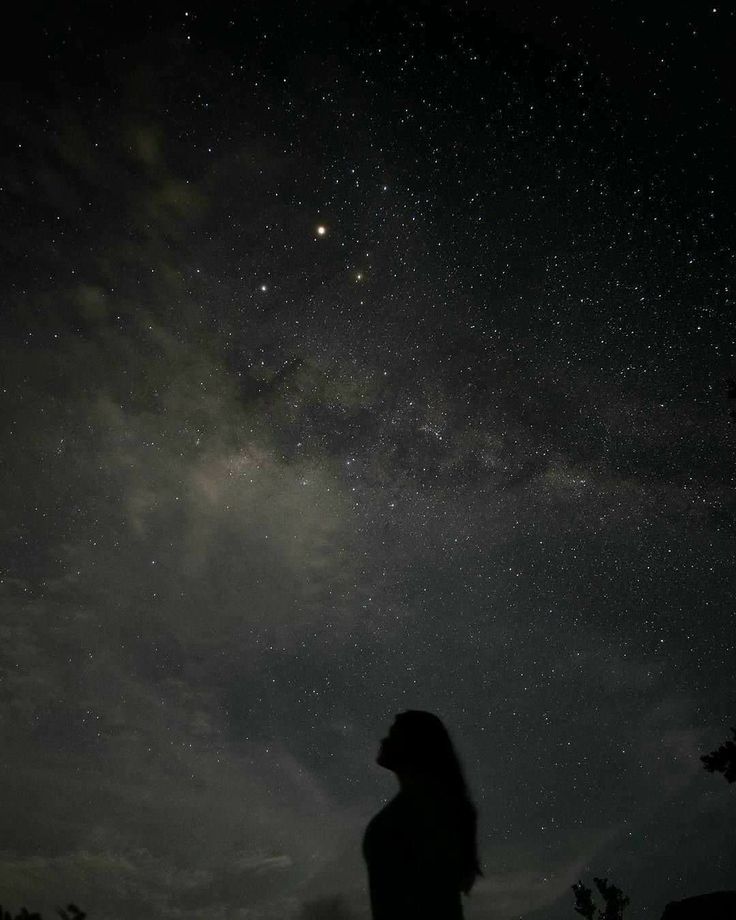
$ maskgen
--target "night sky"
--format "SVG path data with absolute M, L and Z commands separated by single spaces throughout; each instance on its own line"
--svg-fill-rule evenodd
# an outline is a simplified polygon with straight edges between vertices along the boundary
M 656 919 L 667 901 L 736 885 L 736 791 L 698 760 L 725 740 L 736 719 L 734 423 L 726 380 L 736 375 L 733 45 L 736 17 L 729 5 L 602 3 L 584 13 L 570 5 L 299 1 L 134 10 L 122 3 L 28 5 L 18 29 L 4 28 L 2 107 L 2 454 L 0 458 L 0 903 L 45 912 L 74 900 L 95 920 L 275 920 L 368 918 L 367 882 L 359 844 L 367 821 L 397 790 L 395 776 L 374 764 L 378 745 L 396 713 L 411 707 L 437 712 L 454 737 L 478 811 L 482 877 L 465 903 L 467 920 L 558 920 L 574 916 L 571 883 L 607 875 L 632 898 L 627 917 Z

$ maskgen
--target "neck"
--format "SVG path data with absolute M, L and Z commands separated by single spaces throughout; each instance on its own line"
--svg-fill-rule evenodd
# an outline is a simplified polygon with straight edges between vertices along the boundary
M 396 772 L 401 792 L 410 793 L 418 793 L 429 792 L 435 790 L 437 786 L 436 780 L 429 774 L 418 771 L 411 770 L 403 771 Z

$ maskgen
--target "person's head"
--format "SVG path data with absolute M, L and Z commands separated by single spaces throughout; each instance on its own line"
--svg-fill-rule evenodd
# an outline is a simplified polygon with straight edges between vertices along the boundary
M 397 715 L 386 737 L 382 740 L 376 761 L 379 765 L 400 775 L 420 775 L 430 778 L 450 780 L 454 785 L 462 774 L 450 737 L 441 720 L 429 711 L 408 710 Z

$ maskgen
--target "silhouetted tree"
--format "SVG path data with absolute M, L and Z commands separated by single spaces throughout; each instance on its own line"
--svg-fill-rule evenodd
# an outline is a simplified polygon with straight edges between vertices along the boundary
M 87 916 L 85 912 L 81 911 L 76 905 L 70 903 L 65 910 L 58 908 L 57 911 L 62 920 L 83 920 Z
M 38 912 L 29 913 L 25 907 L 22 907 L 19 913 L 14 917 L 0 906 L 0 920 L 42 920 L 41 916 Z M 63 920 L 85 920 L 87 915 L 74 904 L 68 904 L 66 910 L 59 908 L 56 911 Z
M 597 920 L 622 920 L 624 908 L 629 904 L 629 898 L 623 895 L 622 890 L 612 884 L 608 885 L 608 880 L 594 877 L 594 882 L 599 892 L 603 898 L 605 907 L 597 910 Z M 581 880 L 572 886 L 575 895 L 576 903 L 575 910 L 587 920 L 596 920 L 596 906 L 592 896 L 592 891 L 584 885 Z
M 723 773 L 728 783 L 736 782 L 736 742 L 729 740 L 722 745 L 716 750 L 704 755 L 700 758 L 704 764 L 704 768 L 710 772 L 718 772 Z M 731 728 L 735 740 L 736 738 L 736 728 Z
M 729 379 L 726 381 L 727 387 L 727 398 L 732 399 L 736 399 L 736 379 Z M 736 409 L 731 409 L 729 414 L 732 420 L 736 422 Z
M 582 881 L 579 881 L 572 886 L 575 895 L 576 903 L 575 910 L 587 920 L 595 920 L 595 905 L 592 898 L 592 890 L 583 885 Z

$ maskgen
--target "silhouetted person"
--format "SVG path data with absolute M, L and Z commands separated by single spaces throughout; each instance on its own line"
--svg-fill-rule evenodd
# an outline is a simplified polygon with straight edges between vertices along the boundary
M 376 762 L 397 775 L 400 787 L 398 794 L 369 822 L 363 839 L 363 853 L 367 866 L 373 920 L 463 920 L 461 892 L 469 893 L 477 876 L 482 874 L 478 862 L 476 836 L 476 810 L 469 798 L 462 770 L 448 733 L 438 717 L 428 712 L 409 710 L 397 716 L 386 738 L 382 740 Z

